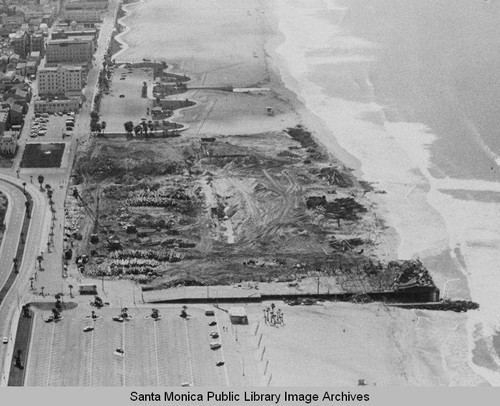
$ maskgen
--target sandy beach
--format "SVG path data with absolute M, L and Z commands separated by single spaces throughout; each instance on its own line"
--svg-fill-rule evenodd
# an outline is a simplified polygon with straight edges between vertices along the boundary
M 407 26 L 410 34 L 421 27 L 413 21 L 415 8 L 375 3 L 371 7 L 356 1 L 328 2 L 317 0 L 309 2 L 279 0 L 272 5 L 259 0 L 236 3 L 228 0 L 186 1 L 147 0 L 125 6 L 128 13 L 120 22 L 129 27 L 116 38 L 126 46 L 114 56 L 118 62 L 135 62 L 148 58 L 167 61 L 171 71 L 191 76 L 190 86 L 265 87 L 259 98 L 245 93 L 235 96 L 204 89 L 193 90 L 180 96 L 197 102 L 196 106 L 183 110 L 176 119 L 190 126 L 185 136 L 249 134 L 280 130 L 301 123 L 310 129 L 331 154 L 386 194 L 368 193 L 367 197 L 376 205 L 378 214 L 390 228 L 384 237 L 380 237 L 380 253 L 383 258 L 420 258 L 429 269 L 443 296 L 451 298 L 470 298 L 481 303 L 482 310 L 466 314 L 389 309 L 381 305 L 328 304 L 316 312 L 306 308 L 293 314 L 289 329 L 267 333 L 275 371 L 272 385 L 352 385 L 362 378 L 378 385 L 478 385 L 498 383 L 498 357 L 493 349 L 497 309 L 493 266 L 499 254 L 498 209 L 494 199 L 500 188 L 490 175 L 473 178 L 449 169 L 458 167 L 443 155 L 443 129 L 425 116 L 412 101 L 418 99 L 420 109 L 429 99 L 421 86 L 406 86 L 408 67 L 419 67 L 424 39 L 412 41 L 402 34 L 400 42 L 390 40 Z M 376 25 L 373 21 L 383 21 L 387 29 L 368 39 Z M 311 339 L 323 343 L 317 351 L 307 352 Z M 277 113 L 273 116 L 263 114 L 270 104 Z M 486 155 L 494 163 L 495 153 L 492 148 Z M 439 69 L 434 83 L 448 71 Z M 423 11 L 433 11 L 428 2 L 424 2 Z M 348 334 L 340 331 L 338 325 L 347 326 Z M 421 79 L 417 68 L 412 77 Z M 444 5 L 440 13 L 449 13 Z

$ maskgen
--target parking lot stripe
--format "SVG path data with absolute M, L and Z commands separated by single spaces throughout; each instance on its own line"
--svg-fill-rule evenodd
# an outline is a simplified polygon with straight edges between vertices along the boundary
M 124 352 L 124 355 L 122 363 L 122 386 L 126 386 L 126 363 L 125 365 L 126 360 L 125 343 L 126 327 L 126 323 L 124 322 L 121 324 L 123 325 L 122 332 L 122 348 Z
M 52 355 L 53 349 L 54 340 L 55 332 L 55 322 L 56 324 L 55 320 L 52 325 L 52 331 L 50 348 L 49 353 L 49 359 L 47 369 L 47 373 L 46 386 L 49 386 L 51 374 Z
M 154 331 L 154 336 L 155 352 L 156 356 L 155 359 L 156 363 L 157 379 L 157 386 L 160 386 L 160 382 L 159 365 L 158 353 L 157 336 L 156 321 L 153 321 Z
M 194 385 L 194 380 L 192 363 L 191 356 L 190 346 L 190 342 L 188 334 L 187 324 L 187 320 L 186 319 L 184 325 L 185 329 L 186 341 L 188 354 L 188 358 L 190 370 L 191 382 L 190 380 L 191 385 Z
M 225 360 L 223 346 L 221 347 L 222 361 L 224 361 L 224 365 L 223 366 L 225 374 L 226 385 L 229 386 L 229 379 L 226 365 Z M 217 318 L 217 315 L 214 311 L 214 316 L 216 320 L 217 324 L 216 323 L 217 328 L 217 332 L 219 336 L 219 339 L 222 343 L 220 331 L 219 322 Z

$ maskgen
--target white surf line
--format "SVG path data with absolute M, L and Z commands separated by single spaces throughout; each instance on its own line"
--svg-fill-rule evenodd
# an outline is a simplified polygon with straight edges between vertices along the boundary
M 225 375 L 226 384 L 229 388 L 229 379 L 226 365 L 224 352 L 223 347 L 221 344 L 221 348 L 222 360 L 224 362 L 224 366 L 223 364 Z M 221 342 L 222 343 L 222 337 L 220 334 L 220 329 L 219 324 L 216 313 L 214 311 L 214 316 L 216 320 L 217 326 L 217 331 L 219 335 L 219 339 Z
M 47 369 L 47 375 L 46 386 L 49 386 L 50 377 L 50 373 L 52 361 L 52 356 L 53 348 L 55 333 L 55 321 L 52 322 L 54 323 L 53 325 L 51 341 L 49 355 L 49 361 Z
M 157 379 L 157 384 L 158 388 L 160 385 L 159 378 L 160 372 L 159 374 L 159 369 L 158 350 L 157 339 L 156 322 L 157 321 L 153 320 L 154 330 L 154 339 L 155 347 L 156 361 Z
M 191 382 L 190 380 L 191 385 L 194 385 L 194 378 L 192 365 L 191 356 L 190 346 L 189 341 L 187 325 L 187 321 L 186 319 L 184 324 L 185 328 L 185 331 L 186 339 L 188 354 L 188 359 L 190 368 Z

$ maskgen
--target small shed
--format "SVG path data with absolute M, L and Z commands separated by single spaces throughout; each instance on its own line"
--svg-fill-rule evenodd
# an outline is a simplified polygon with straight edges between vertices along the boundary
M 230 307 L 228 311 L 230 318 L 230 320 L 232 324 L 248 324 L 248 319 L 245 308 L 243 307 Z
M 79 284 L 79 291 L 80 295 L 84 295 L 86 294 L 93 295 L 97 294 L 97 286 L 94 284 Z

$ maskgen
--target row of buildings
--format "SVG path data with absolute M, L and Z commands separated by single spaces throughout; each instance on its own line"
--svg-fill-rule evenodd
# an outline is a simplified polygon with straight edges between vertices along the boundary
M 57 26 L 52 28 L 52 32 L 45 45 L 45 57 L 43 65 L 38 72 L 38 98 L 34 101 L 35 112 L 48 112 L 73 111 L 78 109 L 82 99 L 82 90 L 85 85 L 87 73 L 92 66 L 93 56 L 96 50 L 99 31 L 98 27 L 108 9 L 108 0 L 78 0 L 72 1 L 68 0 L 64 5 L 61 13 L 63 17 Z
M 108 8 L 108 0 L 16 0 L 16 5 L 0 6 L 0 91 L 3 95 L 0 111 L 0 153 L 7 154 L 15 153 L 19 131 L 22 127 L 24 115 L 27 111 L 32 96 L 30 85 L 36 74 L 38 81 L 37 94 L 34 101 L 34 112 L 77 111 L 82 101 L 82 92 L 97 44 L 99 26 Z M 61 17 L 57 26 L 50 27 L 57 16 Z

